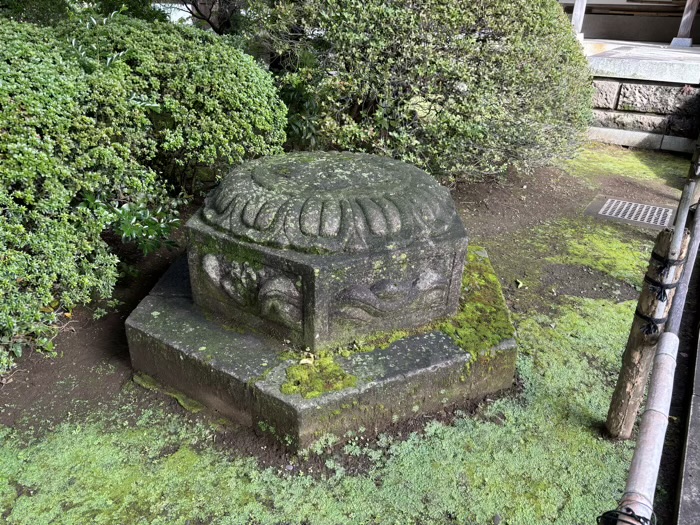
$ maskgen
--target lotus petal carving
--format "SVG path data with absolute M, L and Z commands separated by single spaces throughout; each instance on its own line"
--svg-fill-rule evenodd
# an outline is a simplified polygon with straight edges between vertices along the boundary
M 239 238 L 260 244 L 315 253 L 361 252 L 389 247 L 402 248 L 417 240 L 436 239 L 445 234 L 454 223 L 456 214 L 449 192 L 424 171 L 405 163 L 388 158 L 362 154 L 319 152 L 293 154 L 259 159 L 235 168 L 207 198 L 202 214 L 203 220 L 211 226 Z

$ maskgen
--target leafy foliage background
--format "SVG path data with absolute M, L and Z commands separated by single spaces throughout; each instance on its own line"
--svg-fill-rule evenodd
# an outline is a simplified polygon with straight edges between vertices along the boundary
M 440 177 L 478 177 L 503 173 L 508 167 L 531 168 L 569 151 L 580 139 L 590 117 L 591 87 L 586 59 L 560 6 L 553 0 L 489 0 L 465 3 L 446 0 L 315 0 L 268 2 L 262 0 L 251 3 L 248 39 L 251 50 L 266 59 L 277 72 L 282 94 L 290 109 L 288 134 L 292 147 L 367 151 L 392 156 L 417 164 Z
M 0 17 L 0 374 L 8 370 L 27 346 L 52 351 L 51 339 L 74 306 L 110 296 L 118 275 L 117 262 L 103 236 L 108 230 L 148 251 L 156 250 L 178 224 L 179 199 L 172 187 L 195 187 L 199 176 L 216 177 L 222 167 L 248 158 L 282 151 L 286 109 L 277 95 L 271 77 L 255 64 L 254 60 L 225 41 L 200 31 L 160 22 L 151 23 L 118 15 L 105 18 L 84 11 L 82 20 L 69 18 L 49 29 Z

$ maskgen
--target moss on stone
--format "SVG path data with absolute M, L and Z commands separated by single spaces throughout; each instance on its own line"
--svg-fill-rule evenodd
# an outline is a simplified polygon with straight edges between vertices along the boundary
M 133 381 L 140 386 L 146 389 L 162 393 L 176 400 L 181 407 L 186 410 L 193 413 L 200 413 L 205 407 L 201 403 L 174 389 L 164 387 L 149 375 L 141 373 L 135 373 L 133 377 Z
M 499 281 L 485 251 L 479 247 L 470 245 L 462 281 L 462 291 L 459 311 L 451 318 L 437 324 L 435 328 L 450 336 L 457 345 L 476 356 L 515 336 L 515 332 Z
M 357 383 L 357 377 L 346 372 L 335 361 L 331 352 L 323 352 L 317 356 L 305 358 L 298 364 L 287 367 L 286 372 L 287 381 L 281 387 L 281 392 L 288 395 L 299 394 L 306 398 L 315 398 L 327 392 L 342 390 L 347 388 L 354 387 Z
M 470 245 L 465 263 L 459 307 L 457 313 L 449 319 L 433 322 L 416 329 L 398 330 L 390 332 L 384 332 L 358 339 L 351 344 L 334 350 L 345 358 L 355 353 L 382 350 L 399 340 L 411 336 L 437 331 L 441 331 L 450 337 L 460 347 L 476 356 L 511 338 L 515 335 L 508 308 L 503 295 L 500 282 L 483 248 Z

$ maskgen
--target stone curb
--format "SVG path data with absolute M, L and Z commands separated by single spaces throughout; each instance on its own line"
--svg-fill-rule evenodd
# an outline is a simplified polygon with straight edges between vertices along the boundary
M 683 153 L 691 153 L 694 149 L 696 141 L 690 139 L 641 131 L 596 127 L 590 127 L 588 131 L 588 138 L 593 141 L 624 146 Z

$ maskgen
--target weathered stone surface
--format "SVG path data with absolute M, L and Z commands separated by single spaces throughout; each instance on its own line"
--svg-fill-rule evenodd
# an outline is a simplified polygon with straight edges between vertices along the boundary
M 673 50 L 649 47 L 629 46 L 619 46 L 588 57 L 589 64 L 593 75 L 599 77 L 628 79 L 647 81 L 694 85 L 700 84 L 700 56 L 683 50 Z
M 274 428 L 278 437 L 291 436 L 291 441 L 303 448 L 328 433 L 342 437 L 348 431 L 363 427 L 377 432 L 394 422 L 437 411 L 450 405 L 476 399 L 512 387 L 516 358 L 515 342 L 510 340 L 482 355 L 474 357 L 455 345 L 450 338 L 438 332 L 401 339 L 385 350 L 356 354 L 349 358 L 340 360 L 344 370 L 358 377 L 358 387 L 328 393 L 315 399 L 304 399 L 298 395 L 286 396 L 280 393 L 280 386 L 285 380 L 284 367 L 278 367 L 263 380 L 255 384 L 261 393 L 255 396 L 258 402 L 257 413 L 265 416 L 266 423 Z
M 588 136 L 589 140 L 612 144 L 649 149 L 660 149 L 664 136 L 660 134 L 640 131 L 616 129 L 593 126 L 588 129 Z
M 195 303 L 211 311 L 283 340 L 287 339 L 313 350 L 349 342 L 367 334 L 419 326 L 433 319 L 448 316 L 456 310 L 467 242 L 466 234 L 447 190 L 422 171 L 398 161 L 369 155 L 320 153 L 272 157 L 247 164 L 230 174 L 208 200 L 206 206 L 188 222 L 191 280 Z
M 172 268 L 154 289 L 158 295 L 149 295 L 127 319 L 126 326 L 132 363 L 135 368 L 205 404 L 226 416 L 247 425 L 266 430 L 292 448 L 305 447 L 324 434 L 333 433 L 342 438 L 346 431 L 363 426 L 372 431 L 378 431 L 396 421 L 438 410 L 447 405 L 465 403 L 510 387 L 514 379 L 516 356 L 515 342 L 510 334 L 492 348 L 470 353 L 441 332 L 432 332 L 400 339 L 387 348 L 336 359 L 343 369 L 357 378 L 357 386 L 307 399 L 298 394 L 286 395 L 280 390 L 286 379 L 286 369 L 295 362 L 282 360 L 283 345 L 265 336 L 222 325 L 219 321 L 204 314 L 189 298 L 181 266 Z
M 594 92 L 593 101 L 593 107 L 603 109 L 614 109 L 620 87 L 620 82 L 609 80 L 602 80 L 598 79 L 593 81 Z
M 597 127 L 641 131 L 663 134 L 693 139 L 697 137 L 700 130 L 700 118 L 680 117 L 672 115 L 660 115 L 644 113 L 613 111 L 593 110 L 593 116 L 592 125 Z
M 613 111 L 593 110 L 593 118 L 592 125 L 607 128 L 624 129 L 631 130 L 644 131 L 663 134 L 667 131 L 669 124 L 668 117 L 666 116 L 638 113 Z
M 632 111 L 661 114 L 673 114 L 677 116 L 688 116 L 697 118 L 700 113 L 700 88 L 688 86 L 678 86 L 658 84 L 624 83 L 621 88 L 618 104 L 616 109 L 624 111 Z
M 669 135 L 664 135 L 659 149 L 665 151 L 669 151 L 683 153 L 693 153 L 697 140 L 681 137 L 677 137 Z
M 235 168 L 207 198 L 201 217 L 205 223 L 233 237 L 259 244 L 311 253 L 349 253 L 366 252 L 387 247 L 402 248 L 422 239 L 434 239 L 449 233 L 454 225 L 456 212 L 448 190 L 436 183 L 433 177 L 414 166 L 386 157 L 354 153 L 314 152 L 310 153 L 295 153 L 258 159 Z

